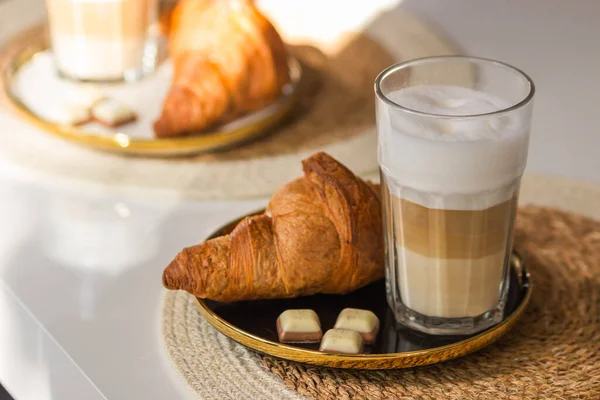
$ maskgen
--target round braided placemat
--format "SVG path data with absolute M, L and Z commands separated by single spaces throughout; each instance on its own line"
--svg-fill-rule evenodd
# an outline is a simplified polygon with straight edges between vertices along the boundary
M 550 399 L 581 398 L 600 398 L 600 223 L 587 218 L 547 208 L 527 207 L 519 211 L 515 241 L 517 249 L 523 254 L 533 277 L 534 289 L 531 304 L 523 319 L 514 330 L 496 344 L 464 358 L 441 364 L 408 370 L 382 371 L 352 371 L 317 368 L 263 357 L 263 363 L 273 373 L 283 379 L 286 385 L 313 399 L 394 399 L 398 398 L 465 399 L 488 398 L 501 399 L 546 398 Z
M 532 301 L 523 319 L 514 330 L 496 344 L 464 358 L 437 365 L 406 370 L 386 371 L 355 371 L 327 369 L 296 364 L 257 355 L 220 334 L 201 317 L 191 296 L 183 292 L 165 292 L 162 327 L 167 350 L 176 368 L 201 398 L 288 399 L 312 398 L 319 399 L 340 399 L 449 398 L 453 399 L 600 398 L 600 221 L 600 188 L 595 185 L 531 174 L 525 178 L 521 194 L 521 204 L 529 204 L 519 210 L 515 246 L 524 256 L 531 272 L 534 288 Z M 597 220 L 556 209 L 531 205 L 532 203 L 574 210 L 592 216 Z
M 221 334 L 201 317 L 192 296 L 184 292 L 166 292 L 163 305 L 163 335 L 169 355 L 181 374 L 193 390 L 203 399 L 263 399 L 284 400 L 301 398 L 293 391 L 282 385 L 278 378 L 268 372 L 261 366 L 257 355 Z

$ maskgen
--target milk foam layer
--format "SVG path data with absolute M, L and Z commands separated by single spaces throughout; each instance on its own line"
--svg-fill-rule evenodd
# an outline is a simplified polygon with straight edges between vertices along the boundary
M 386 96 L 396 104 L 414 110 L 439 116 L 428 115 L 423 116 L 381 103 L 378 107 L 378 128 L 379 142 L 378 155 L 382 173 L 386 176 L 392 195 L 408 199 L 426 207 L 456 209 L 483 209 L 507 200 L 513 195 L 526 163 L 529 134 L 520 116 L 514 113 L 486 116 L 478 115 L 506 109 L 511 105 L 503 99 L 483 92 L 463 87 L 423 85 L 398 90 Z M 448 198 L 434 205 L 419 196 L 419 192 L 435 193 Z M 473 198 L 475 193 L 481 194 L 481 201 Z

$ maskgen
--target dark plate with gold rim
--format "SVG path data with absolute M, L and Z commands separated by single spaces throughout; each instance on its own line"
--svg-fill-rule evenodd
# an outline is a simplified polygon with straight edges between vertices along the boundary
M 395 322 L 393 315 L 386 303 L 384 281 L 379 281 L 346 295 L 327 295 L 321 294 L 291 299 L 266 300 L 226 303 L 197 299 L 198 308 L 203 316 L 220 332 L 243 345 L 264 354 L 287 360 L 326 367 L 356 369 L 386 369 L 403 368 L 433 364 L 464 356 L 491 344 L 503 336 L 516 324 L 523 314 L 531 296 L 530 276 L 522 260 L 517 254 L 513 254 L 511 261 L 510 283 L 507 303 L 502 322 L 480 333 L 463 336 L 439 336 L 424 334 L 405 327 Z M 356 355 L 330 354 L 318 352 L 318 344 L 296 344 L 292 345 L 279 343 L 275 323 L 279 314 L 287 309 L 312 309 L 319 315 L 323 330 L 331 329 L 339 312 L 346 307 L 366 309 L 373 311 L 381 321 L 381 327 L 375 343 L 365 348 L 365 353 Z M 210 238 L 228 234 L 240 220 L 236 220 L 215 232 Z

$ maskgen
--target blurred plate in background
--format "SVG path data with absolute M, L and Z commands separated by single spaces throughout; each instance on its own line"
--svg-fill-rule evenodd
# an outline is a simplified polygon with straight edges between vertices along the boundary
M 163 101 L 171 85 L 173 69 L 168 59 L 160 65 L 155 73 L 140 81 L 129 83 L 83 84 L 60 78 L 55 70 L 52 54 L 48 47 L 43 28 L 39 27 L 16 40 L 17 48 L 11 52 L 9 60 L 3 71 L 4 93 L 0 92 L 0 97 L 5 97 L 12 106 L 14 112 L 36 126 L 51 134 L 69 141 L 99 149 L 130 154 L 161 156 L 170 156 L 206 152 L 233 146 L 257 138 L 269 131 L 293 109 L 302 72 L 300 65 L 295 58 L 290 57 L 289 64 L 292 82 L 284 87 L 280 98 L 270 105 L 260 110 L 247 114 L 227 123 L 205 131 L 174 138 L 155 138 L 152 125 L 160 114 Z M 60 124 L 61 107 L 80 92 L 90 89 L 100 91 L 106 96 L 127 105 L 137 113 L 137 121 L 112 129 L 94 122 L 80 126 L 68 126 Z

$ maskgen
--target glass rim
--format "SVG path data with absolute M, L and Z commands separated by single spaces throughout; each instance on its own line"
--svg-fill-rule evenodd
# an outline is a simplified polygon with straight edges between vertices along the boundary
M 447 56 L 435 56 L 418 58 L 394 64 L 388 67 L 378 74 L 375 80 L 374 87 L 377 98 L 391 106 L 411 114 L 426 117 L 430 117 L 452 119 L 465 119 L 489 116 L 495 116 L 505 114 L 521 108 L 525 106 L 531 102 L 535 93 L 535 85 L 532 79 L 523 71 L 518 68 L 506 63 L 497 60 L 485 58 L 469 56 L 445 55 Z M 420 64 L 454 60 L 469 62 L 476 62 L 490 64 L 502 67 L 511 70 L 524 78 L 529 83 L 529 90 L 527 94 L 523 99 L 508 107 L 494 111 L 483 113 L 454 115 L 441 114 L 424 112 L 400 105 L 392 100 L 381 91 L 381 84 L 384 79 L 390 75 L 403 69 Z

